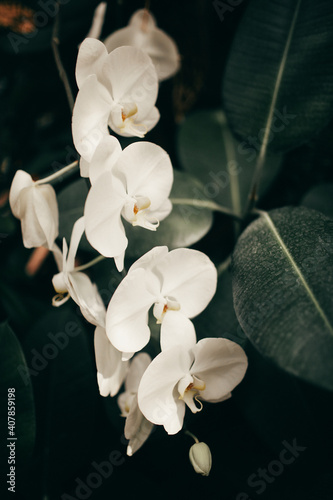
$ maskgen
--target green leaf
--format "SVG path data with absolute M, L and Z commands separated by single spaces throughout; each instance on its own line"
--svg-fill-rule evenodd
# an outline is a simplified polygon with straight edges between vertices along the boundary
M 244 147 L 250 145 L 259 148 L 261 143 L 268 144 L 269 148 L 280 151 L 294 148 L 318 133 L 331 119 L 333 112 L 333 67 L 331 59 L 333 48 L 333 13 L 331 0 L 321 0 L 314 2 L 307 0 L 277 0 L 270 2 L 263 0 L 252 0 L 246 10 L 238 28 L 230 53 L 225 73 L 223 89 L 223 99 L 226 112 L 232 129 L 244 142 Z
M 0 323 L 0 384 L 1 414 L 0 425 L 1 423 L 1 432 L 6 441 L 5 445 L 1 447 L 1 462 L 6 461 L 8 472 L 9 468 L 7 461 L 9 454 L 9 448 L 6 447 L 9 442 L 6 438 L 15 437 L 15 453 L 17 462 L 22 465 L 32 453 L 34 447 L 36 430 L 35 407 L 30 376 L 27 367 L 26 361 L 19 341 L 7 322 Z M 11 411 L 14 407 L 15 415 L 9 415 L 7 411 L 7 407 Z M 10 393 L 15 396 L 9 399 L 9 389 L 15 389 Z M 15 405 L 8 406 L 8 400 L 14 401 Z M 13 422 L 14 418 L 14 427 L 9 427 Z M 9 431 L 15 434 L 10 436 Z
M 67 480 L 78 472 L 83 463 L 89 459 L 89 452 L 94 441 L 98 411 L 101 404 L 97 384 L 93 347 L 93 331 L 89 330 L 73 303 L 69 303 L 57 308 L 40 317 L 27 333 L 24 344 L 28 365 L 31 371 L 35 390 L 36 407 L 41 425 L 36 448 L 36 455 L 41 464 L 39 477 L 43 477 L 46 490 L 57 488 L 61 489 Z
M 57 197 L 59 210 L 59 237 L 61 241 L 64 236 L 69 244 L 74 223 L 83 215 L 85 201 L 89 190 L 85 179 L 81 178 L 63 189 Z M 96 253 L 96 252 L 87 241 L 85 234 L 83 234 L 80 244 L 80 249 Z
M 240 215 L 245 209 L 254 172 L 257 153 L 254 148 L 245 148 L 234 138 L 229 129 L 226 116 L 222 110 L 200 110 L 191 114 L 179 127 L 177 142 L 179 158 L 184 169 L 201 181 L 204 186 L 203 190 L 205 197 L 225 207 L 232 209 L 234 213 Z M 270 155 L 267 159 L 263 174 L 259 195 L 263 195 L 277 175 L 282 159 L 282 155 Z
M 327 183 L 322 183 L 315 186 L 308 191 L 304 196 L 301 201 L 301 205 L 306 207 L 312 209 L 316 210 L 322 213 L 328 217 L 333 218 L 333 183 L 325 184 Z
M 287 207 L 264 213 L 245 230 L 235 248 L 232 264 L 234 304 L 237 317 L 245 333 L 257 349 L 265 356 L 282 368 L 306 380 L 332 390 L 333 386 L 333 260 L 333 221 L 318 212 L 301 207 L 295 208 Z
M 129 243 L 126 255 L 134 257 L 138 257 L 150 250 L 155 246 L 164 245 L 168 246 L 170 250 L 175 248 L 191 246 L 205 236 L 210 229 L 212 224 L 213 218 L 212 210 L 201 207 L 195 204 L 199 200 L 206 200 L 203 190 L 203 186 L 199 181 L 187 174 L 178 171 L 174 171 L 174 182 L 170 197 L 172 199 L 177 199 L 178 202 L 173 204 L 173 209 L 171 213 L 165 220 L 161 221 L 160 225 L 156 231 L 152 231 L 146 230 L 140 227 L 134 227 L 124 221 L 126 233 Z M 188 203 L 178 201 L 180 200 L 188 200 Z

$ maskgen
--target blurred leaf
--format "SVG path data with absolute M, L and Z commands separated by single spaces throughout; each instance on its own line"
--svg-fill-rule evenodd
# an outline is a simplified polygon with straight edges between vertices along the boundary
M 2 209 L 0 211 L 0 245 L 3 243 L 6 237 L 14 233 L 16 229 L 18 224 L 16 223 L 18 222 L 12 214 L 10 210 L 11 209 L 6 210 L 6 211 Z
M 20 344 L 17 338 L 7 322 L 0 324 L 0 376 L 1 414 L 1 423 L 2 435 L 6 441 L 5 445 L 1 447 L 1 466 L 4 459 L 7 465 L 8 473 L 9 467 L 7 461 L 9 454 L 9 448 L 6 446 L 11 442 L 6 439 L 11 437 L 16 438 L 15 443 L 16 467 L 18 462 L 21 465 L 27 460 L 32 453 L 35 441 L 36 425 L 34 401 L 31 382 L 27 367 L 26 361 Z M 7 403 L 9 399 L 8 394 L 9 388 L 15 388 L 14 398 L 9 398 L 16 403 L 10 407 Z M 15 411 L 15 414 L 10 416 L 7 413 L 7 408 Z M 9 427 L 13 420 L 14 419 L 13 429 Z M 8 434 L 9 431 L 14 431 L 13 435 Z
M 237 243 L 233 257 L 233 290 L 235 311 L 242 328 L 256 348 L 265 356 L 282 368 L 306 380 L 332 390 L 333 386 L 333 237 L 333 221 L 319 213 L 302 207 L 296 208 L 285 207 L 264 214 L 246 229 Z
M 93 355 L 93 332 L 88 331 L 79 313 L 75 314 L 73 310 L 74 305 L 70 303 L 49 312 L 40 318 L 29 331 L 24 343 L 28 365 L 31 370 L 35 392 L 37 413 L 41 425 L 36 450 L 39 463 L 37 468 L 39 480 L 42 476 L 46 490 L 55 488 L 61 490 L 65 482 L 75 474 L 88 458 L 93 448 L 99 399 Z
M 322 213 L 328 217 L 333 218 L 333 183 L 327 184 L 322 183 L 315 186 L 308 191 L 304 196 L 301 201 L 301 205 L 306 207 L 312 209 L 316 210 Z
M 178 133 L 178 151 L 181 164 L 190 174 L 196 177 L 204 184 L 204 196 L 223 206 L 233 210 L 237 214 L 241 214 L 245 208 L 254 171 L 257 154 L 256 150 L 252 148 L 245 148 L 234 138 L 229 129 L 226 116 L 222 110 L 216 110 L 204 111 L 200 110 L 193 113 L 180 125 Z M 264 193 L 274 180 L 279 170 L 282 160 L 282 155 L 270 155 L 266 160 L 261 187 L 259 195 Z
M 333 112 L 333 67 L 331 63 L 331 55 L 333 48 L 333 13 L 331 0 L 320 0 L 316 2 L 296 0 L 279 0 L 272 2 L 261 0 L 252 0 L 246 10 L 238 28 L 230 53 L 224 77 L 223 94 L 224 105 L 232 130 L 244 140 L 244 145 L 266 142 L 263 137 L 268 134 L 269 148 L 280 151 L 294 148 L 318 133 L 331 119 Z
M 195 205 L 196 200 L 204 200 L 208 198 L 204 195 L 202 184 L 196 179 L 187 174 L 174 170 L 174 182 L 170 197 L 172 199 L 188 199 L 194 206 L 186 204 L 174 204 L 172 212 L 165 220 L 161 221 L 160 225 L 155 232 L 132 226 L 125 221 L 125 228 L 129 243 L 126 253 L 129 256 L 138 257 L 150 250 L 155 246 L 166 245 L 171 249 L 191 246 L 205 236 L 211 227 L 213 219 L 212 211 Z

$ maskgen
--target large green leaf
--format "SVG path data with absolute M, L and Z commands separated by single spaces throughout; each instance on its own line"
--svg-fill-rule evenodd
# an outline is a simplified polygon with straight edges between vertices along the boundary
M 203 208 L 199 205 L 201 201 L 208 200 L 204 193 L 204 187 L 198 180 L 187 174 L 178 171 L 174 171 L 174 181 L 170 197 L 174 201 L 172 213 L 164 220 L 160 224 L 156 232 L 146 230 L 140 227 L 134 227 L 124 221 L 125 228 L 129 243 L 126 255 L 134 257 L 140 256 L 154 247 L 160 245 L 167 245 L 170 250 L 175 248 L 191 246 L 205 236 L 211 227 L 213 219 L 212 209 Z
M 177 142 L 179 158 L 182 165 L 188 172 L 199 179 L 203 184 L 204 196 L 225 207 L 232 209 L 234 213 L 240 215 L 246 206 L 254 172 L 257 153 L 254 148 L 244 148 L 233 136 L 230 131 L 225 114 L 221 109 L 215 110 L 200 110 L 193 113 L 179 126 Z M 264 193 L 277 175 L 282 159 L 282 155 L 269 155 L 264 170 L 259 195 Z
M 332 2 L 328 0 L 319 0 L 315 2 L 308 0 L 251 0 L 238 28 L 231 50 L 225 73 L 223 92 L 224 105 L 232 128 L 237 135 L 241 137 L 245 145 L 264 143 L 276 150 L 285 150 L 293 148 L 307 141 L 328 123 L 333 113 L 333 68 L 331 55 L 333 50 L 333 15 Z
M 15 468 L 19 464 L 21 465 L 32 453 L 35 441 L 36 425 L 34 401 L 31 382 L 25 358 L 20 344 L 17 338 L 7 322 L 0 324 L 0 385 L 1 415 L 0 421 L 2 438 L 7 441 L 1 448 L 1 465 L 6 462 L 7 474 L 9 471 L 9 465 L 7 461 L 9 454 L 9 448 L 6 446 L 11 442 L 10 438 L 12 438 L 15 445 L 15 457 L 16 455 Z M 13 415 L 7 412 L 14 411 Z
M 233 284 L 234 304 L 237 317 L 245 333 L 260 352 L 286 370 L 304 379 L 332 390 L 333 384 L 333 221 L 318 212 L 302 207 L 294 208 L 286 207 L 263 214 L 247 228 L 237 243 L 233 257 Z

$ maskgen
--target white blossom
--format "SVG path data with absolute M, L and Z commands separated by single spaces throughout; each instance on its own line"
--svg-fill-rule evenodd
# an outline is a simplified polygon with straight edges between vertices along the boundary
M 118 30 L 113 33 L 104 40 L 105 45 L 109 52 L 118 47 L 126 45 L 140 48 L 150 56 L 156 69 L 160 81 L 167 79 L 174 75 L 179 70 L 180 64 L 180 57 L 177 46 L 173 39 L 163 31 L 157 27 L 156 22 L 151 13 L 144 9 L 141 9 L 134 13 L 131 18 L 127 27 Z
M 217 274 L 215 266 L 206 255 L 199 251 L 185 248 L 176 249 L 169 252 L 167 247 L 155 247 L 143 256 L 132 265 L 127 275 L 122 281 L 112 297 L 107 310 L 106 323 L 106 329 L 109 339 L 117 349 L 126 352 L 136 352 L 141 350 L 148 342 L 150 338 L 150 330 L 148 324 L 148 311 L 153 306 L 153 313 L 157 321 L 161 326 L 161 349 L 166 349 L 175 343 L 180 343 L 184 345 L 192 345 L 196 338 L 193 324 L 190 319 L 199 314 L 208 304 L 215 293 L 217 281 Z
M 140 383 L 138 393 L 138 400 L 139 408 L 147 419 L 157 425 L 163 425 L 168 434 L 175 434 L 182 428 L 186 405 L 194 413 L 200 411 L 203 406 L 200 400 L 217 403 L 231 397 L 231 392 L 242 380 L 247 368 L 247 358 L 242 348 L 237 344 L 229 340 L 221 338 L 207 338 L 200 340 L 197 344 L 193 343 L 191 347 L 176 344 L 157 355 L 145 371 Z

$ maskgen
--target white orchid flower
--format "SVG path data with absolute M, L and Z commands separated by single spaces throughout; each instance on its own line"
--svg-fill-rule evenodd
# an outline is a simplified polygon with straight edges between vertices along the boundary
M 128 244 L 122 218 L 134 226 L 138 226 L 155 231 L 161 221 L 171 213 L 172 206 L 169 197 L 173 181 L 173 170 L 169 157 L 165 151 L 157 145 L 146 142 L 138 142 L 130 145 L 122 151 L 120 147 L 115 147 L 114 138 L 108 137 L 102 140 L 95 153 L 89 167 L 89 173 L 92 185 L 87 197 L 84 210 L 86 236 L 93 248 L 106 257 L 114 257 L 118 270 L 123 270 L 124 255 Z
M 122 412 L 122 416 L 126 417 L 126 420 L 124 432 L 125 436 L 129 441 L 127 449 L 127 454 L 131 456 L 141 447 L 148 438 L 154 426 L 153 424 L 144 417 L 138 406 L 137 395 L 139 384 L 142 376 L 151 361 L 150 356 L 146 353 L 143 352 L 136 355 L 131 362 L 130 367 L 125 382 L 125 392 L 119 395 L 118 400 L 118 404 Z
M 215 266 L 205 254 L 196 250 L 181 248 L 169 252 L 166 246 L 154 248 L 133 264 L 113 295 L 109 304 L 106 317 L 106 332 L 113 345 L 119 350 L 125 352 L 136 352 L 141 350 L 148 342 L 150 338 L 150 330 L 148 324 L 148 310 L 154 305 L 153 313 L 161 327 L 161 336 L 160 340 L 162 350 L 169 348 L 174 342 L 186 345 L 192 345 L 196 340 L 194 326 L 190 319 L 202 312 L 211 300 L 216 290 L 217 280 L 217 272 Z
M 105 328 L 101 326 L 97 326 L 95 330 L 94 339 L 95 357 L 97 369 L 97 379 L 100 395 L 104 397 L 111 396 L 115 396 L 118 392 L 124 381 L 128 368 L 128 361 L 123 361 L 123 353 L 119 352 L 110 342 L 106 334 Z
M 24 171 L 18 170 L 13 179 L 9 195 L 9 202 L 13 215 L 21 221 L 21 225 L 23 241 L 25 247 L 30 248 L 43 246 L 52 250 L 54 246 L 54 242 L 58 235 L 58 208 L 56 196 L 54 189 L 50 184 L 42 184 L 41 181 L 33 181 L 31 175 Z
M 176 434 L 182 428 L 186 405 L 194 413 L 201 411 L 203 406 L 201 400 L 215 403 L 223 401 L 229 398 L 233 389 L 240 383 L 244 376 L 247 368 L 247 356 L 239 345 L 229 340 L 221 338 L 206 338 L 191 347 L 176 344 L 160 353 L 147 368 L 140 382 L 138 393 L 138 402 L 140 410 L 149 421 L 157 425 L 163 425 L 168 434 Z
M 104 136 L 109 134 L 108 127 L 121 136 L 130 137 L 142 137 L 155 126 L 159 119 L 159 112 L 155 106 L 158 90 L 158 80 L 155 68 L 149 56 L 139 48 L 123 46 L 118 48 L 109 54 L 104 44 L 98 40 L 91 38 L 86 38 L 81 45 L 78 54 L 76 69 L 76 77 L 79 90 L 77 95 L 72 118 L 72 129 L 74 145 L 79 153 L 89 163 L 98 144 Z
M 60 306 L 71 297 L 80 308 L 82 314 L 88 322 L 96 326 L 94 337 L 95 355 L 97 370 L 97 379 L 100 393 L 102 396 L 115 395 L 119 390 L 125 378 L 128 366 L 128 362 L 122 360 L 125 355 L 117 350 L 111 343 L 106 335 L 105 328 L 105 322 L 106 310 L 103 302 L 96 285 L 92 283 L 89 277 L 84 273 L 75 268 L 75 258 L 80 240 L 84 231 L 84 218 L 82 217 L 76 221 L 73 227 L 69 250 L 65 239 L 63 241 L 63 253 L 56 247 L 54 250 L 54 256 L 60 272 L 52 278 L 53 285 L 58 294 L 53 300 L 53 306 Z
M 104 40 L 105 45 L 109 52 L 117 48 L 125 45 L 138 47 L 147 53 L 151 58 L 154 64 L 160 81 L 164 80 L 171 77 L 179 70 L 180 64 L 180 58 L 177 46 L 172 38 L 156 26 L 156 22 L 153 16 L 145 9 L 141 9 L 134 13 L 129 22 L 128 26 L 116 31 Z
M 53 298 L 53 306 L 60 306 L 71 297 L 80 308 L 82 314 L 88 322 L 94 325 L 105 325 L 105 307 L 99 293 L 96 285 L 92 283 L 89 277 L 84 273 L 75 268 L 75 257 L 77 252 L 78 246 L 84 231 L 84 218 L 82 217 L 74 223 L 69 249 L 69 251 L 64 237 L 63 242 L 62 262 L 60 263 L 59 255 L 60 251 L 55 252 L 55 259 L 58 264 L 60 272 L 53 277 L 52 282 L 55 290 L 59 294 Z

